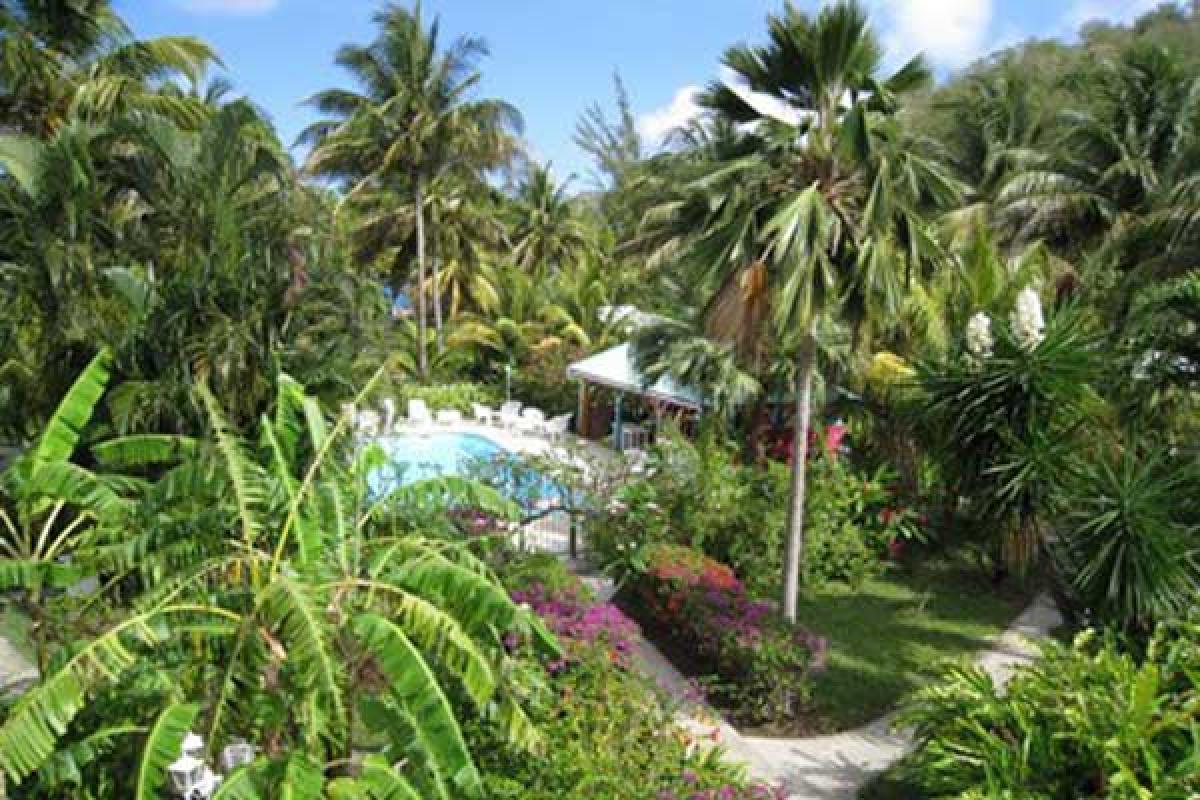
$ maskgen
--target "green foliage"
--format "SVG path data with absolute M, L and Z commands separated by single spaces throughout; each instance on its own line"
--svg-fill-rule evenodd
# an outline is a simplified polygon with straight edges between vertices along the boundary
M 137 786 L 135 796 L 136 800 L 157 800 L 167 782 L 167 768 L 180 757 L 184 738 L 191 728 L 200 710 L 197 704 L 180 704 L 166 707 L 155 722 L 149 733 L 138 772 Z
M 1071 308 L 1049 314 L 1043 338 L 1032 348 L 1018 341 L 1011 326 L 1001 319 L 993 320 L 994 353 L 980 357 L 964 349 L 949 357 L 918 364 L 918 379 L 925 394 L 919 405 L 924 416 L 923 426 L 952 487 L 952 496 L 965 496 L 974 519 L 997 530 L 1005 563 L 1017 569 L 1027 568 L 1040 550 L 1051 483 L 1085 420 L 1100 422 L 1099 402 L 1090 383 L 1098 363 L 1094 340 L 1082 315 Z
M 410 383 L 404 383 L 396 387 L 396 398 L 398 406 L 398 413 L 404 413 L 410 399 L 421 399 L 432 409 L 455 409 L 469 416 L 472 412 L 472 404 L 477 403 L 495 408 L 503 399 L 503 388 L 489 384 L 464 383 L 438 384 L 426 386 Z
M 664 440 L 657 449 L 651 475 L 629 477 L 602 511 L 589 519 L 588 540 L 595 559 L 619 580 L 645 570 L 645 546 L 671 541 L 688 545 L 733 568 L 756 598 L 775 595 L 782 569 L 784 521 L 790 474 L 786 466 L 772 460 L 763 468 L 741 464 L 734 448 L 716 436 L 706 433 L 696 444 L 676 435 Z M 881 469 L 867 476 L 842 458 L 825 455 L 811 460 L 807 504 L 810 521 L 806 534 L 805 585 L 816 588 L 834 580 L 856 586 L 884 569 L 884 561 L 895 553 L 895 543 L 927 538 L 914 510 L 904 507 L 888 485 L 889 472 Z
M 918 693 L 899 721 L 914 727 L 919 747 L 903 764 L 898 776 L 919 788 L 925 797 L 1010 796 L 1100 798 L 1186 798 L 1200 791 L 1200 743 L 1195 722 L 1195 706 L 1199 699 L 1200 629 L 1193 620 L 1161 627 L 1141 657 L 1128 653 L 1113 640 L 1090 632 L 1079 635 L 1072 646 L 1047 645 L 1040 660 L 1017 674 L 1002 691 L 977 667 L 952 667 L 945 672 L 941 682 Z
M 1179 498 L 1195 497 L 1200 485 L 1200 479 L 1195 462 L 1170 456 L 1151 446 L 1144 453 L 1130 445 L 1117 452 L 1107 449 L 1080 454 L 1056 482 L 1059 499 L 1059 538 L 1054 549 L 1072 596 L 1099 621 L 1134 630 L 1150 631 L 1155 623 L 1186 613 L 1200 591 L 1200 529 L 1188 504 Z
M 370 448 L 358 457 L 343 443 L 345 418 L 330 426 L 317 402 L 287 375 L 278 377 L 274 418 L 263 418 L 257 447 L 232 433 L 212 392 L 201 391 L 214 430 L 213 438 L 176 446 L 143 437 L 107 449 L 110 461 L 143 467 L 148 455 L 167 455 L 181 463 L 161 473 L 161 482 L 203 465 L 213 479 L 174 485 L 191 496 L 162 498 L 154 480 L 130 481 L 143 490 L 136 513 L 154 512 L 156 527 L 184 538 L 155 542 L 152 528 L 143 557 L 157 568 L 141 567 L 87 602 L 107 609 L 93 622 L 100 634 L 77 631 L 0 725 L 0 767 L 23 792 L 51 792 L 76 752 L 115 720 L 149 729 L 136 778 L 121 769 L 121 751 L 95 753 L 87 770 L 86 785 L 153 793 L 180 728 L 200 718 L 215 749 L 239 735 L 255 740 L 265 755 L 230 779 L 223 790 L 228 797 L 263 797 L 284 784 L 297 796 L 320 796 L 327 765 L 358 746 L 380 747 L 352 721 L 371 720 L 370 729 L 383 736 L 386 764 L 403 763 L 388 791 L 419 785 L 424 796 L 460 797 L 478 794 L 481 784 L 450 696 L 464 696 L 511 748 L 536 750 L 541 740 L 517 701 L 500 633 L 522 632 L 549 655 L 558 652 L 552 637 L 513 601 L 460 542 L 426 539 L 402 521 L 397 498 L 371 498 L 365 473 L 376 461 Z M 112 563 L 118 526 L 100 517 L 89 546 L 73 552 L 81 567 L 94 570 Z M 217 511 L 197 515 L 194 504 Z
M 723 798 L 773 797 L 765 788 L 756 794 L 746 786 L 743 774 L 707 742 L 698 741 L 677 727 L 671 710 L 649 679 L 613 656 L 609 641 L 565 641 L 572 662 L 560 666 L 548 683 L 531 695 L 531 715 L 551 746 L 532 757 L 503 746 L 480 725 L 468 725 L 468 738 L 479 759 L 489 797 L 499 800 L 555 800 L 568 796 L 639 800 L 656 795 L 686 797 L 698 792 L 724 790 Z M 535 584 L 563 587 L 545 596 L 558 605 L 558 598 L 576 597 L 585 611 L 593 606 L 577 577 L 566 575 L 559 563 L 535 557 L 518 560 L 504 570 L 506 582 L 513 588 Z

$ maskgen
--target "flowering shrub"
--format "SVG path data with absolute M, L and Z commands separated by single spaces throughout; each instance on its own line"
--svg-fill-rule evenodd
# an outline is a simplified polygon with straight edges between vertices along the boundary
M 568 658 L 581 647 L 606 649 L 610 661 L 626 666 L 639 630 L 636 624 L 622 613 L 616 606 L 605 603 L 596 603 L 587 598 L 579 586 L 554 590 L 536 582 L 527 588 L 511 592 L 514 601 L 527 604 L 534 610 L 567 648 Z M 550 664 L 550 672 L 556 672 L 567 666 L 567 661 Z
M 649 679 L 624 661 L 637 631 L 636 625 L 611 605 L 597 603 L 589 590 L 556 559 L 548 556 L 520 556 L 500 567 L 512 595 L 533 607 L 558 637 L 568 654 L 568 661 L 555 665 L 556 673 L 530 698 L 531 719 L 550 745 L 538 753 L 510 749 L 497 739 L 494 729 L 480 720 L 467 725 L 467 733 L 473 752 L 478 752 L 488 796 L 494 800 L 558 800 L 565 797 L 593 797 L 608 800 L 653 800 L 657 798 L 721 800 L 769 800 L 785 796 L 773 788 L 745 785 L 740 767 L 727 763 L 709 742 L 677 727 L 670 710 L 660 700 Z M 541 670 L 529 660 L 530 653 L 514 637 L 509 642 L 516 669 Z
M 631 575 L 645 570 L 644 551 L 647 546 L 667 539 L 670 532 L 668 515 L 659 501 L 660 495 L 658 484 L 650 479 L 632 481 L 621 487 L 593 521 L 588 533 L 588 542 L 593 555 L 618 584 L 622 583 Z
M 786 624 L 768 604 L 751 599 L 732 570 L 693 549 L 674 545 L 654 545 L 646 551 L 647 570 L 633 583 L 633 604 L 649 630 L 672 641 L 700 659 L 700 666 L 717 677 L 711 696 L 721 704 L 729 706 L 741 720 L 754 724 L 784 719 L 794 712 L 796 703 L 808 698 L 810 671 L 824 667 L 827 641 L 801 628 Z

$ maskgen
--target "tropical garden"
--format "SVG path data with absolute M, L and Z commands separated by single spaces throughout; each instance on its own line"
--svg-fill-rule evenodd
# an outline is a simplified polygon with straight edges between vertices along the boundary
M 845 0 L 812 13 L 784 4 L 750 44 L 731 44 L 695 118 L 659 146 L 641 137 L 626 84 L 579 116 L 574 138 L 595 172 L 566 178 L 528 155 L 519 108 L 479 90 L 489 51 L 482 39 L 450 36 L 419 4 L 379 3 L 370 40 L 345 44 L 334 56 L 345 80 L 306 99 L 317 119 L 292 147 L 220 71 L 220 55 L 196 37 L 137 38 L 107 0 L 0 0 L 0 635 L 38 671 L 31 683 L 0 688 L 0 797 L 171 798 L 181 752 L 223 769 L 215 798 L 742 798 L 786 796 L 675 722 L 680 700 L 643 673 L 640 650 L 657 647 L 706 705 L 747 735 L 800 737 L 852 729 L 890 712 L 915 739 L 913 751 L 863 792 L 868 797 L 1192 798 L 1200 789 L 1200 15 L 1167 3 L 1130 26 L 1087 25 L 1074 43 L 1025 41 L 939 81 L 921 57 L 891 68 L 863 4 Z M 575 412 L 579 396 L 567 365 L 627 341 L 647 384 L 666 377 L 705 398 L 700 415 L 663 424 L 639 468 L 584 447 L 569 463 L 516 464 L 565 483 L 585 552 L 576 560 L 528 552 L 513 540 L 529 509 L 484 470 L 377 490 L 389 457 L 344 410 L 415 399 L 464 411 L 512 396 L 550 412 Z M 1050 597 L 1067 621 L 1037 659 L 1002 688 L 971 660 L 1037 596 Z M 605 463 L 604 481 L 577 467 L 587 455 Z

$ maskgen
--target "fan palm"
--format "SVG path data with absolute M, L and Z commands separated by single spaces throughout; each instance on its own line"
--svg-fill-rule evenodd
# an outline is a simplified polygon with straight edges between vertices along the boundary
M 1195 186 L 1200 178 L 1200 137 L 1196 136 L 1200 117 L 1200 82 L 1188 77 L 1179 55 L 1140 43 L 1100 65 L 1089 78 L 1089 100 L 1086 110 L 1066 110 L 1059 119 L 1060 139 L 1050 151 L 1015 175 L 998 194 L 999 222 L 1019 243 L 1041 237 L 1070 258 L 1086 253 L 1094 269 L 1109 270 L 1142 284 L 1148 280 L 1180 274 L 1194 265 L 1200 246 L 1196 224 Z M 1113 295 L 1122 309 L 1129 295 L 1128 286 Z
M 415 227 L 417 269 L 417 321 L 420 340 L 426 339 L 427 221 L 430 187 L 446 171 L 476 173 L 505 163 L 516 149 L 511 133 L 520 129 L 520 116 L 512 106 L 497 100 L 471 98 L 481 78 L 475 63 L 488 52 L 483 40 L 461 37 L 443 49 L 437 19 L 426 28 L 419 3 L 412 11 L 390 3 L 373 17 L 379 30 L 375 40 L 367 46 L 345 45 L 338 52 L 337 63 L 351 72 L 360 90 L 329 89 L 316 94 L 310 102 L 328 118 L 309 127 L 300 138 L 314 144 L 307 167 L 310 172 L 346 180 L 351 195 L 372 191 L 402 192 L 411 197 Z M 424 347 L 420 346 L 420 373 L 425 373 Z M 432 285 L 441 284 L 436 274 Z
M 861 7 L 853 1 L 827 7 L 814 19 L 792 7 L 768 18 L 768 44 L 759 47 L 739 46 L 726 51 L 724 61 L 743 86 L 713 85 L 701 102 L 738 122 L 757 124 L 750 153 L 716 163 L 690 185 L 700 199 L 675 204 L 680 215 L 701 213 L 703 223 L 682 242 L 689 261 L 699 266 L 702 285 L 716 286 L 705 315 L 709 334 L 736 343 L 743 356 L 752 359 L 764 352 L 767 335 L 795 345 L 789 349 L 795 362 L 795 443 L 785 578 L 784 613 L 795 618 L 803 544 L 805 474 L 818 332 L 822 319 L 840 314 L 856 324 L 898 303 L 901 287 L 930 268 L 941 255 L 920 209 L 957 193 L 958 186 L 942 167 L 919 157 L 891 120 L 899 95 L 926 82 L 930 74 L 918 57 L 884 80 L 878 76 L 883 56 Z M 785 112 L 765 114 L 753 94 L 767 95 Z

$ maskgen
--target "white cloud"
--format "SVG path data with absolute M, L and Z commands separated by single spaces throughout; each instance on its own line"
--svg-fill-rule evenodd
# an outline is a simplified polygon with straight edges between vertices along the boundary
M 267 13 L 278 6 L 280 0 L 175 0 L 184 10 L 196 13 L 230 14 L 247 15 Z
M 702 89 L 697 85 L 689 85 L 681 88 L 676 92 L 670 103 L 638 117 L 637 122 L 637 131 L 648 142 L 655 145 L 661 144 L 668 134 L 677 127 L 683 126 L 700 114 L 702 110 L 695 100 Z
M 989 33 L 993 18 L 993 0 L 870 0 L 868 6 L 873 13 L 874 27 L 883 36 L 885 47 L 891 57 L 904 60 L 920 52 L 935 65 L 951 68 L 962 66 L 986 54 L 989 49 Z

